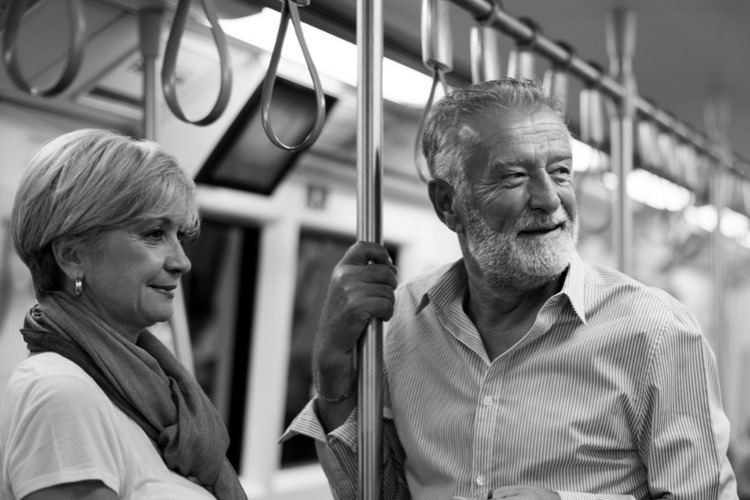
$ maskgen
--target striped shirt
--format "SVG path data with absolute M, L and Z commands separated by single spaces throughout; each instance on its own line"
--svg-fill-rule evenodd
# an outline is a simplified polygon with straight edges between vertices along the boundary
M 529 331 L 517 344 L 494 360 L 489 360 L 479 334 L 463 309 L 468 280 L 462 261 L 403 286 L 397 292 L 396 311 L 388 326 L 385 343 L 386 405 L 384 412 L 384 499 L 450 499 L 454 497 L 487 498 L 492 489 L 513 485 L 531 485 L 557 491 L 563 500 L 645 499 L 700 500 L 737 499 L 736 482 L 727 458 L 729 423 L 722 409 L 715 358 L 692 314 L 666 292 L 643 285 L 615 271 L 583 262 L 574 254 L 562 288 L 544 304 Z M 284 438 L 300 433 L 315 438 L 320 459 L 337 499 L 356 499 L 356 410 L 342 426 L 325 436 L 316 415 L 314 399 L 291 425 Z

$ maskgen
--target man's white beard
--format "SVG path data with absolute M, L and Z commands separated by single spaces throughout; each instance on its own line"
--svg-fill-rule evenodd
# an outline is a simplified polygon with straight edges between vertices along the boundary
M 571 220 L 566 210 L 561 205 L 554 214 L 534 213 L 530 208 L 521 213 L 514 224 L 512 233 L 499 233 L 489 226 L 486 220 L 471 203 L 464 203 L 468 220 L 467 229 L 467 241 L 469 251 L 476 261 L 488 284 L 493 287 L 513 288 L 521 291 L 536 288 L 560 276 L 568 266 L 578 238 L 578 227 L 577 220 Z M 557 238 L 519 238 L 517 233 L 525 229 L 555 226 L 562 223 L 561 232 Z

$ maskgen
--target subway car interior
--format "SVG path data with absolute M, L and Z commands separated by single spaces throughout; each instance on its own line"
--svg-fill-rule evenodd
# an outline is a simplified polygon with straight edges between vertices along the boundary
M 333 498 L 311 440 L 296 438 L 280 443 L 278 438 L 315 393 L 311 372 L 311 352 L 318 319 L 333 267 L 351 244 L 362 237 L 363 220 L 374 219 L 404 282 L 462 256 L 455 236 L 434 214 L 423 178 L 424 160 L 417 146 L 425 107 L 455 86 L 506 75 L 543 80 L 563 100 L 571 133 L 580 229 L 578 251 L 584 259 L 610 266 L 673 295 L 694 314 L 717 360 L 723 406 L 731 424 L 730 455 L 741 487 L 750 477 L 750 435 L 750 160 L 750 99 L 747 94 L 750 5 L 740 0 L 561 0 L 281 0 L 0 0 L 3 60 L 0 75 L 0 395 L 14 366 L 29 354 L 18 330 L 35 299 L 29 272 L 14 252 L 8 227 L 15 191 L 28 161 L 41 145 L 63 133 L 82 128 L 103 128 L 160 142 L 195 181 L 202 220 L 199 238 L 184 245 L 193 269 L 182 278 L 173 318 L 153 329 L 194 375 L 219 412 L 232 440 L 227 454 L 249 498 L 267 500 Z M 369 165 L 359 112 L 369 117 L 381 143 Z M 375 215 L 363 208 L 369 187 L 375 194 Z M 360 89 L 374 87 L 380 95 L 374 105 Z M 374 43 L 360 36 L 366 27 L 376 34 Z M 375 186 L 367 185 L 367 169 L 374 170 Z M 298 11 L 300 24 L 281 18 Z M 361 61 L 374 54 L 376 61 L 368 66 Z M 289 26 L 278 41 L 280 27 Z

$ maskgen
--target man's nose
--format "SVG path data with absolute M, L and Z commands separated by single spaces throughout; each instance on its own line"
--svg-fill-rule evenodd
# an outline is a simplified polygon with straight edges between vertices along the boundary
M 529 190 L 529 205 L 531 209 L 541 210 L 547 213 L 554 213 L 560 207 L 561 203 L 556 185 L 548 173 L 544 172 L 532 177 L 529 183 L 528 192 Z

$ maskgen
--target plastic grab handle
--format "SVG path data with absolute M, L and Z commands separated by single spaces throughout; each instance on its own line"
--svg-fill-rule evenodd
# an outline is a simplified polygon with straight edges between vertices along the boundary
M 281 18 L 277 37 L 266 77 L 262 88 L 261 107 L 261 122 L 264 130 L 270 141 L 280 149 L 290 152 L 300 152 L 310 147 L 318 138 L 322 130 L 325 120 L 326 110 L 325 97 L 320 79 L 306 43 L 302 29 L 298 11 L 298 5 L 307 5 L 310 1 L 282 0 Z M 270 109 L 277 72 L 288 24 L 291 19 L 295 32 L 305 59 L 309 74 L 312 79 L 316 102 L 316 119 L 309 133 L 299 144 L 292 146 L 284 144 L 276 135 L 271 123 L 270 114 Z
M 190 8 L 191 0 L 180 0 L 177 7 L 167 42 L 162 70 L 162 87 L 166 102 L 169 108 L 176 117 L 187 123 L 203 126 L 211 124 L 221 116 L 226 108 L 231 93 L 232 77 L 227 44 L 224 33 L 219 24 L 217 12 L 213 0 L 201 0 L 202 6 L 208 20 L 218 53 L 220 66 L 220 87 L 218 96 L 213 107 L 205 117 L 197 120 L 190 120 L 183 111 L 176 93 L 177 82 L 176 67 L 180 45 L 187 22 Z
M 82 5 L 80 0 L 67 0 L 70 28 L 70 53 L 64 70 L 59 79 L 49 87 L 44 89 L 30 85 L 21 72 L 17 56 L 17 39 L 22 17 L 26 10 L 26 0 L 11 0 L 8 10 L 3 38 L 3 60 L 10 78 L 14 85 L 20 90 L 34 96 L 50 97 L 60 94 L 68 88 L 81 66 L 86 39 L 86 23 Z

